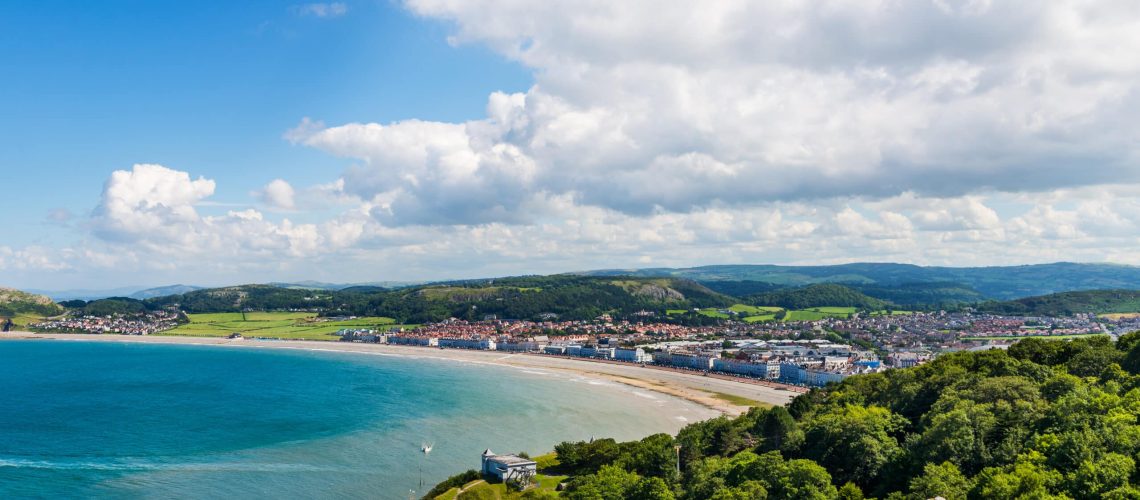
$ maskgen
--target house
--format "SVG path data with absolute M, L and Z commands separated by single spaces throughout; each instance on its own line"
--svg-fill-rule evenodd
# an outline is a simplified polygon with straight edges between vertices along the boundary
M 488 448 L 482 455 L 481 460 L 482 464 L 481 471 L 484 476 L 490 476 L 504 482 L 513 481 L 529 482 L 537 473 L 537 462 L 512 454 L 496 455 Z

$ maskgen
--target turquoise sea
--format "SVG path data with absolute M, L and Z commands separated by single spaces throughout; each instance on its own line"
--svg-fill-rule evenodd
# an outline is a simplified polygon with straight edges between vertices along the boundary
M 479 455 L 486 447 L 498 452 L 546 453 L 559 441 L 608 436 L 631 440 L 656 432 L 674 432 L 689 421 L 709 417 L 709 411 L 680 400 L 611 383 L 559 373 L 422 358 L 277 349 L 35 340 L 0 342 L 0 498 L 409 498 L 448 476 L 479 465 Z M 427 458 L 419 450 L 424 441 L 435 445 Z

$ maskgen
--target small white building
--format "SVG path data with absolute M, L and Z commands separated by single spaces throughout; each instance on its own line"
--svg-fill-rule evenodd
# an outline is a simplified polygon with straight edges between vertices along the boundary
M 652 356 L 648 355 L 642 348 L 636 348 L 632 349 L 624 348 L 617 348 L 614 352 L 613 359 L 624 361 L 640 363 L 648 362 L 652 362 Z
M 481 470 L 483 475 L 492 476 L 501 481 L 520 480 L 527 482 L 537 474 L 537 462 L 511 454 L 501 455 L 494 454 L 491 450 L 486 449 L 481 458 L 482 464 Z

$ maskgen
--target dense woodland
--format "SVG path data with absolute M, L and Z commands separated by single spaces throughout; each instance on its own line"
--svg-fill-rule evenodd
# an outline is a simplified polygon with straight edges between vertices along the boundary
M 559 473 L 574 475 L 563 497 L 578 499 L 632 498 L 636 499 L 889 498 L 1003 499 L 1024 498 L 1140 498 L 1140 474 L 1136 466 L 1140 445 L 1140 331 L 1123 336 L 1115 345 L 1106 336 L 1069 341 L 1024 340 L 1008 350 L 951 353 L 919 367 L 852 377 L 839 384 L 797 397 L 787 408 L 755 409 L 737 418 L 718 418 L 686 426 L 675 438 L 661 433 L 636 442 L 619 443 L 606 439 L 558 445 Z M 680 445 L 680 474 L 675 470 L 675 445 Z
M 1097 290 L 1093 291 L 1065 292 L 1036 297 L 1031 297 L 1002 302 L 986 302 L 977 306 L 978 310 L 1003 314 L 1026 315 L 1045 315 L 1064 316 L 1081 313 L 1140 312 L 1140 290 Z
M 884 301 L 871 297 L 845 286 L 836 284 L 818 284 L 802 287 L 759 294 L 748 297 L 748 302 L 759 305 L 777 306 L 789 309 L 802 309 L 827 306 L 852 307 L 869 310 L 879 310 L 887 308 L 889 304 Z

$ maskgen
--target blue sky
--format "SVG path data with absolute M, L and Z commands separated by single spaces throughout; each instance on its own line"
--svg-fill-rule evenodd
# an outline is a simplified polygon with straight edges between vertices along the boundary
M 480 46 L 449 46 L 446 23 L 417 17 L 394 3 L 382 1 L 353 3 L 345 15 L 325 19 L 299 12 L 300 4 L 270 1 L 204 3 L 188 2 L 48 2 L 9 2 L 0 7 L 0 63 L 9 77 L 0 79 L 0 136 L 0 157 L 5 183 L 20 188 L 4 190 L 9 201 L 21 209 L 0 211 L 0 224 L 17 229 L 6 236 L 6 244 L 67 244 L 74 234 L 44 222 L 52 210 L 64 208 L 79 216 L 90 212 L 110 171 L 139 163 L 160 163 L 219 181 L 214 202 L 251 205 L 248 193 L 276 176 L 300 183 L 332 182 L 339 174 L 340 162 L 318 152 L 293 146 L 281 136 L 305 116 L 337 123 L 360 121 L 393 121 L 410 118 L 459 122 L 483 116 L 487 94 L 494 91 L 525 91 L 531 83 L 529 72 Z
M 0 5 L 0 226 L 0 286 L 46 289 L 312 280 L 347 282 L 464 278 L 595 269 L 741 263 L 812 264 L 877 261 L 959 266 L 1071 261 L 1140 264 L 1140 34 L 1140 13 L 1130 1 L 1067 2 L 936 0 L 906 2 L 710 0 L 706 2 L 454 0 L 346 0 L 338 2 L 8 2 Z

